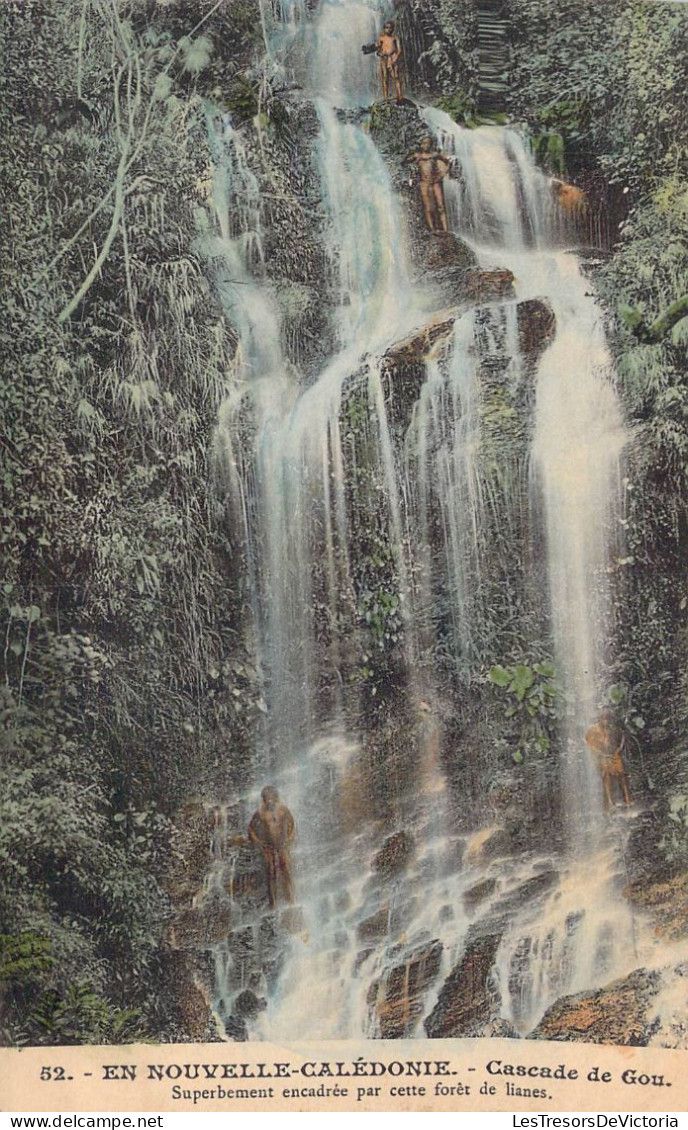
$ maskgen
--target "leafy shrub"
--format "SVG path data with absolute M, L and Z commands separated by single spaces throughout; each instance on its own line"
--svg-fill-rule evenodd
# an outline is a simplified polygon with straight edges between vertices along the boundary
M 531 666 L 523 663 L 510 666 L 495 665 L 489 670 L 488 677 L 491 683 L 506 694 L 508 703 L 504 713 L 514 734 L 515 742 L 511 755 L 513 761 L 519 765 L 530 755 L 544 756 L 549 752 L 552 740 L 552 723 L 557 718 L 556 701 L 558 691 L 554 681 L 555 669 L 550 662 L 537 662 Z

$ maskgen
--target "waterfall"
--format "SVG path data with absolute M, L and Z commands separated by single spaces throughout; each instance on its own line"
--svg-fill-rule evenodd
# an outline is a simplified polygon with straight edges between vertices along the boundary
M 563 786 L 571 846 L 579 855 L 589 853 L 601 824 L 602 804 L 600 775 L 585 747 L 584 732 L 604 704 L 604 664 L 612 641 L 609 578 L 611 551 L 618 541 L 620 484 L 619 459 L 625 439 L 615 394 L 608 377 L 611 364 L 603 333 L 600 312 L 586 293 L 586 283 L 574 258 L 568 257 L 557 263 L 557 337 L 541 362 L 538 379 L 533 446 L 534 485 L 542 495 L 547 530 L 549 593 L 557 666 L 570 698 L 564 742 Z
M 402 215 L 384 161 L 366 132 L 339 116 L 338 109 L 370 101 L 375 65 L 359 49 L 377 33 L 380 4 L 321 3 L 315 21 L 299 30 L 306 48 L 301 59 L 292 19 L 282 38 L 295 73 L 306 70 L 309 88 L 316 92 L 320 136 L 313 155 L 327 217 L 331 261 L 329 287 L 336 338 L 334 355 L 315 381 L 307 386 L 281 357 L 279 310 L 261 268 L 261 255 L 248 256 L 248 245 L 259 247 L 260 215 L 255 203 L 255 183 L 232 125 L 212 114 L 209 125 L 215 160 L 214 203 L 220 230 L 219 241 L 206 234 L 202 250 L 213 265 L 227 311 L 238 331 L 242 363 L 236 388 L 221 411 L 216 442 L 221 475 L 227 480 L 233 511 L 241 515 L 245 556 L 250 568 L 254 619 L 266 706 L 265 727 L 255 769 L 277 784 L 295 814 L 298 832 L 296 859 L 299 901 L 304 901 L 305 918 L 291 917 L 296 930 L 288 966 L 264 1023 L 272 1034 L 293 1025 L 293 996 L 307 975 L 327 1006 L 331 966 L 346 937 L 352 965 L 356 954 L 351 928 L 345 921 L 355 860 L 342 853 L 349 828 L 342 828 L 342 794 L 355 791 L 362 752 L 347 732 L 342 703 L 339 621 L 350 617 L 353 603 L 340 414 L 343 381 L 370 355 L 376 356 L 411 324 L 419 305 L 418 291 L 412 287 Z M 368 376 L 369 395 L 389 491 L 395 493 L 395 473 L 385 435 L 385 407 L 375 369 Z M 216 965 L 220 1012 L 230 1011 L 232 993 L 245 983 L 226 947 L 220 945 Z M 316 639 L 315 604 L 331 628 L 329 649 Z M 400 569 L 403 557 L 397 504 L 392 539 Z M 223 847 L 218 844 L 216 869 L 223 871 Z M 342 888 L 342 907 L 328 892 Z M 353 1019 L 349 1031 L 361 1030 Z
M 546 297 L 555 313 L 556 333 L 538 366 L 531 451 L 531 484 L 534 508 L 542 513 L 545 528 L 549 616 L 559 680 L 567 700 L 560 707 L 560 778 L 570 864 L 554 894 L 510 925 L 496 960 L 495 975 L 501 990 L 505 1017 L 526 1032 L 554 999 L 604 981 L 612 971 L 629 967 L 635 956 L 631 911 L 618 894 L 624 838 L 612 840 L 603 818 L 601 777 L 585 744 L 585 732 L 605 702 L 605 668 L 613 641 L 609 576 L 614 550 L 619 551 L 620 457 L 626 438 L 612 381 L 611 362 L 601 317 L 575 253 L 555 249 L 560 230 L 546 177 L 537 170 L 520 136 L 508 130 L 462 130 L 439 111 L 427 110 L 424 115 L 444 150 L 458 162 L 460 178 L 449 186 L 448 209 L 452 224 L 477 250 L 482 263 L 512 269 L 518 298 Z
M 447 152 L 459 162 L 463 193 L 448 193 L 453 225 L 478 249 L 482 262 L 512 269 L 518 298 L 546 297 L 556 316 L 556 334 L 538 367 L 531 456 L 533 490 L 545 516 L 550 615 L 557 666 L 569 698 L 562 778 L 571 847 L 588 851 L 601 814 L 601 781 L 585 746 L 584 733 L 603 704 L 603 670 L 610 642 L 611 624 L 608 570 L 612 549 L 617 548 L 620 511 L 619 459 L 626 439 L 611 378 L 611 364 L 600 311 L 591 296 L 576 253 L 553 251 L 548 179 L 537 170 L 520 137 L 511 131 L 489 129 L 463 130 L 438 110 L 425 110 L 425 117 Z
M 406 442 L 407 477 L 410 497 L 417 497 L 414 525 L 420 534 L 418 543 L 423 555 L 415 617 L 426 640 L 431 642 L 437 635 L 436 609 L 447 606 L 451 619 L 451 638 L 456 655 L 469 663 L 474 653 L 473 602 L 479 598 L 480 576 L 480 514 L 483 506 L 481 477 L 479 471 L 478 367 L 475 312 L 468 311 L 455 323 L 448 361 L 444 366 L 437 358 L 428 363 L 428 376 L 415 407 Z M 430 524 L 434 515 L 441 527 L 440 550 L 434 547 Z
M 212 214 L 200 216 L 198 244 L 238 338 L 236 370 L 216 427 L 216 463 L 229 500 L 230 522 L 246 572 L 265 711 L 254 759 L 256 794 L 232 800 L 232 820 L 246 825 L 262 783 L 275 783 L 296 818 L 296 905 L 269 916 L 255 899 L 243 913 L 236 891 L 239 847 L 231 845 L 224 808 L 208 893 L 228 889 L 229 913 L 241 921 L 230 939 L 215 943 L 216 1015 L 226 1023 L 238 990 L 258 984 L 268 1006 L 251 1020 L 251 1034 L 273 1039 L 413 1035 L 438 1001 L 438 989 L 461 956 L 473 929 L 512 898 L 513 908 L 495 948 L 492 974 L 505 1020 L 525 1033 L 557 995 L 595 984 L 627 966 L 633 956 L 627 911 L 615 895 L 620 843 L 601 832 L 601 786 L 583 737 L 602 699 L 612 634 L 608 565 L 618 526 L 618 467 L 625 436 L 613 387 L 601 318 L 575 254 L 566 250 L 549 186 L 517 132 L 494 127 L 464 131 L 437 109 L 422 114 L 453 166 L 445 186 L 450 229 L 474 250 L 482 268 L 505 268 L 515 275 L 515 296 L 455 312 L 452 330 L 429 358 L 402 437 L 383 363 L 385 351 L 411 334 L 432 316 L 432 294 L 414 281 L 404 213 L 384 160 L 357 113 L 375 97 L 376 63 L 360 52 L 379 29 L 385 6 L 377 0 L 321 0 L 312 19 L 301 0 L 289 0 L 271 34 L 271 49 L 313 99 L 319 124 L 312 169 L 320 187 L 329 264 L 321 295 L 332 325 L 332 356 L 309 380 L 284 359 L 279 301 L 265 269 L 259 184 L 240 134 L 223 113 L 207 112 L 214 164 Z M 565 858 L 482 859 L 482 842 L 490 830 L 456 818 L 456 806 L 482 808 L 471 795 L 451 799 L 443 756 L 444 726 L 438 681 L 426 658 L 441 643 L 469 686 L 486 659 L 481 629 L 495 579 L 487 577 L 495 526 L 507 540 L 521 523 L 525 509 L 546 544 L 546 586 L 538 612 L 549 633 L 567 703 L 560 708 L 559 780 L 567 826 Z M 527 457 L 500 468 L 486 454 L 483 374 L 492 368 L 506 385 L 519 386 L 527 374 L 519 343 L 518 303 L 546 299 L 557 328 L 538 363 Z M 371 657 L 355 658 L 362 624 L 385 618 L 401 626 L 395 657 L 410 745 L 402 749 L 366 722 Z M 382 612 L 361 579 L 351 500 L 363 477 L 385 552 L 368 544 L 365 555 L 387 580 Z M 512 897 L 531 883 L 543 892 L 523 907 Z M 354 408 L 362 415 L 363 455 L 352 439 Z M 595 883 L 581 881 L 594 864 Z M 248 951 L 236 948 L 243 929 Z

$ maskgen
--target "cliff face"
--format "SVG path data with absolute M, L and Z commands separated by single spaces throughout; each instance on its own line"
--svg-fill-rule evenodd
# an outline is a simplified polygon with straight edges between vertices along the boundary
M 472 187 L 454 154 L 455 232 L 429 234 L 408 157 L 433 127 L 422 106 L 369 102 L 339 117 L 374 146 L 409 267 L 365 292 L 360 325 L 381 294 L 425 292 L 403 331 L 358 341 L 319 440 L 324 474 L 310 463 L 285 512 L 294 530 L 306 511 L 321 540 L 303 559 L 275 550 L 264 589 L 256 575 L 271 535 L 250 478 L 266 471 L 270 507 L 308 447 L 308 427 L 282 464 L 253 463 L 238 506 L 233 473 L 249 468 L 258 435 L 268 450 L 271 429 L 246 393 L 267 322 L 242 335 L 241 286 L 268 296 L 289 413 L 316 384 L 341 346 L 354 294 L 334 233 L 348 202 L 322 190 L 322 109 L 304 83 L 296 27 L 278 66 L 280 26 L 262 30 L 259 4 L 243 0 L 207 15 L 194 3 L 136 5 L 128 15 L 104 17 L 98 6 L 61 0 L 50 20 L 38 5 L 8 5 L 4 15 L 10 92 L 3 111 L 14 176 L 5 219 L 13 252 L 7 346 L 11 377 L 1 386 L 5 452 L 3 737 L 9 762 L 1 849 L 9 864 L 0 899 L 7 953 L 8 1040 L 105 1041 L 148 1035 L 197 1039 L 259 1035 L 308 926 L 300 906 L 268 914 L 264 868 L 244 836 L 261 784 L 308 748 L 314 803 L 328 834 L 303 829 L 297 857 L 304 889 L 317 892 L 324 953 L 344 961 L 365 1032 L 385 1036 L 503 1034 L 635 1042 L 663 1039 L 662 976 L 639 961 L 607 987 L 560 995 L 536 1028 L 516 998 L 547 944 L 532 925 L 560 889 L 565 817 L 561 778 L 563 699 L 553 674 L 543 527 L 529 487 L 538 366 L 561 327 L 547 293 L 521 294 L 522 278 L 493 248 L 504 217 L 496 197 L 475 221 L 494 243 L 485 262 L 463 226 Z M 684 344 L 680 322 L 661 343 L 637 343 L 615 318 L 619 298 L 665 306 L 685 275 L 685 201 L 662 154 L 643 148 L 630 102 L 621 97 L 618 123 L 575 98 L 551 101 L 553 47 L 532 61 L 543 42 L 535 4 L 510 5 L 518 35 L 509 102 L 549 172 L 576 182 L 588 195 L 587 211 L 558 229 L 594 245 L 588 284 L 603 294 L 625 410 L 634 427 L 623 466 L 625 550 L 608 560 L 615 596 L 604 688 L 628 732 L 627 769 L 638 808 L 623 844 L 627 899 L 670 946 L 684 928 L 670 901 L 682 892 L 686 862 L 685 659 L 685 483 L 682 475 Z M 411 93 L 470 123 L 498 109 L 480 94 L 480 6 L 451 0 L 395 5 Z M 276 714 L 265 645 L 281 597 L 288 616 L 283 655 L 312 681 L 291 749 Z M 221 223 L 212 185 L 219 164 L 207 123 L 214 114 L 229 123 L 242 186 Z M 684 14 L 645 28 L 654 53 L 670 55 L 677 92 Z M 577 51 L 601 74 L 604 63 L 583 24 L 595 5 L 576 15 Z M 627 56 L 642 31 L 619 4 L 614 40 Z M 365 212 L 373 275 L 389 250 Z M 279 592 L 274 565 L 308 576 L 308 585 Z M 631 181 L 633 160 L 662 173 L 648 190 Z M 225 424 L 239 399 L 241 416 L 228 462 Z M 575 906 L 551 936 L 576 934 L 581 919 Z M 521 156 L 511 143 L 499 176 L 510 177 Z M 238 278 L 227 247 L 249 249 Z M 308 616 L 293 613 L 295 591 L 308 595 Z M 218 242 L 211 259 L 200 251 L 208 230 Z M 100 1012 L 87 1004 L 84 985 L 98 994 Z M 638 259 L 654 256 L 646 282 Z M 527 213 L 523 181 L 516 212 Z

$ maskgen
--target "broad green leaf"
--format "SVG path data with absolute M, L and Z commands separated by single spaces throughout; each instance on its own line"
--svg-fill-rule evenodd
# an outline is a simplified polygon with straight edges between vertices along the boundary
M 500 687 L 507 687 L 511 681 L 513 676 L 513 669 L 507 669 L 500 665 L 498 665 L 491 668 L 488 674 L 491 681 L 496 685 Z
M 520 702 L 524 699 L 526 693 L 533 684 L 535 679 L 535 675 L 532 668 L 522 665 L 518 665 L 514 670 L 513 676 L 510 687 L 516 694 Z

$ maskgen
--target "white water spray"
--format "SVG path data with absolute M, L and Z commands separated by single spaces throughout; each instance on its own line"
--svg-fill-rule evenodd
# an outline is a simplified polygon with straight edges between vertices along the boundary
M 430 361 L 405 439 L 403 460 L 394 450 L 379 358 L 387 346 L 408 336 L 424 315 L 423 298 L 412 284 L 403 216 L 382 156 L 359 124 L 337 112 L 369 103 L 375 66 L 359 51 L 379 27 L 380 4 L 324 0 L 311 22 L 301 4 L 290 5 L 282 43 L 295 75 L 315 95 L 320 128 L 315 157 L 327 218 L 331 263 L 327 294 L 335 336 L 333 358 L 306 388 L 282 357 L 279 309 L 263 271 L 257 185 L 231 126 L 215 134 L 219 242 L 207 246 L 227 309 L 240 336 L 240 390 L 224 407 L 218 432 L 236 508 L 241 512 L 267 709 L 261 772 L 270 773 L 295 815 L 299 835 L 295 858 L 299 912 L 281 914 L 283 968 L 268 989 L 268 1006 L 251 1031 L 271 1039 L 415 1033 L 434 1002 L 441 979 L 460 956 L 472 921 L 491 912 L 492 896 L 475 912 L 467 892 L 487 875 L 504 896 L 552 861 L 498 861 L 482 867 L 455 835 L 441 757 L 441 710 L 431 701 L 414 762 L 413 788 L 396 786 L 397 752 L 388 750 L 389 811 L 384 818 L 368 809 L 370 756 L 346 714 L 340 676 L 349 642 L 339 626 L 356 618 L 341 411 L 344 382 L 355 372 L 365 392 L 385 517 L 404 614 L 407 663 L 438 638 L 438 616 L 450 620 L 453 654 L 468 672 L 479 647 L 476 632 L 490 495 L 482 461 L 480 364 L 493 353 L 507 359 L 506 379 L 521 379 L 516 300 L 458 318 L 451 342 Z M 494 967 L 505 1018 L 525 1032 L 556 996 L 598 983 L 632 961 L 626 909 L 613 894 L 619 854 L 611 843 L 592 838 L 600 816 L 600 784 L 582 739 L 602 693 L 610 623 L 607 572 L 615 528 L 618 463 L 624 439 L 600 317 L 575 256 L 555 249 L 550 188 L 516 133 L 498 129 L 462 130 L 437 110 L 424 117 L 455 165 L 446 192 L 451 227 L 476 250 L 482 266 L 512 270 L 518 299 L 546 298 L 555 313 L 556 334 L 539 365 L 531 456 L 534 505 L 546 528 L 549 616 L 559 672 L 572 704 L 562 732 L 562 808 L 567 814 L 569 856 L 561 883 L 547 898 L 514 910 Z M 226 1012 L 243 976 L 225 944 L 217 948 L 218 997 Z M 392 831 L 410 854 L 403 871 L 386 873 L 370 861 Z M 582 856 L 597 868 L 596 890 L 580 885 Z M 319 638 L 313 605 L 326 609 L 328 639 Z M 249 929 L 257 934 L 273 919 L 258 914 Z M 235 904 L 236 860 L 229 867 L 230 901 Z M 251 405 L 248 439 L 240 406 Z

